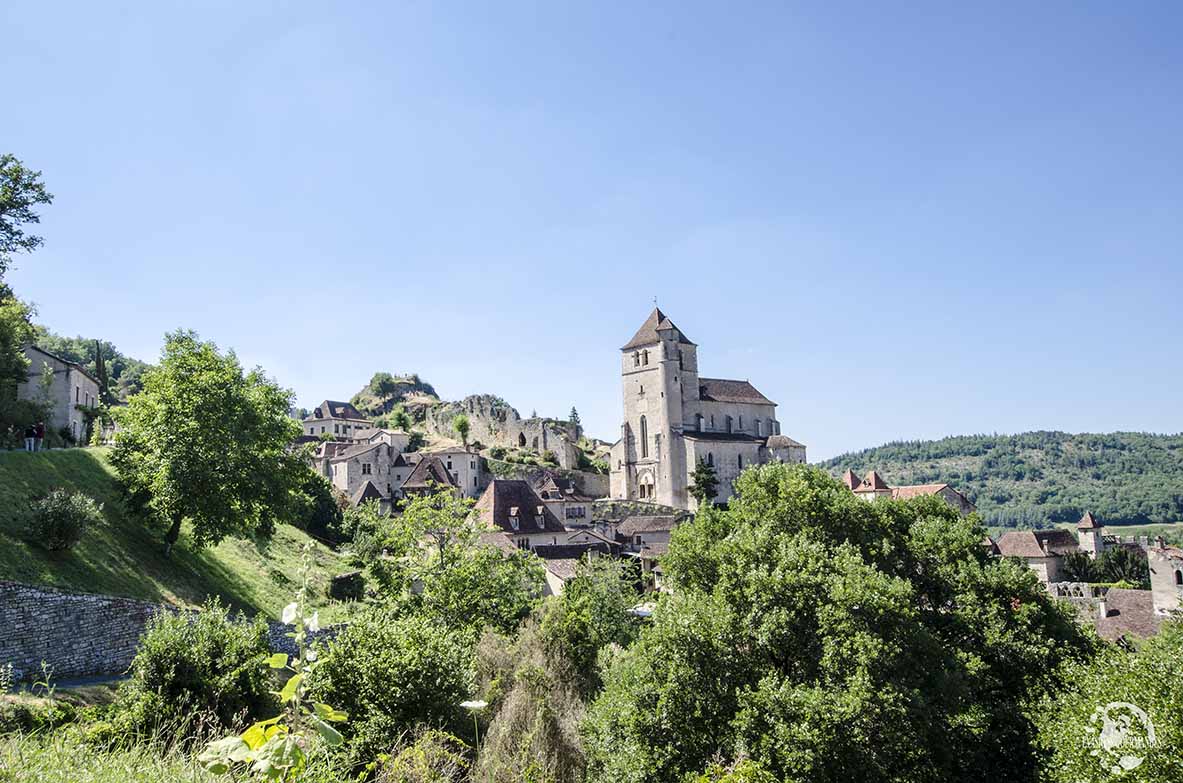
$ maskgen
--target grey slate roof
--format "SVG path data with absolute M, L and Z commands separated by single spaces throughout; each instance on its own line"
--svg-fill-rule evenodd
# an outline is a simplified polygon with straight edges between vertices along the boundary
M 313 410 L 312 414 L 306 419 L 325 419 L 332 418 L 365 420 L 365 418 L 351 403 L 331 400 L 325 400 Z
M 752 386 L 751 382 L 745 381 L 722 379 L 700 378 L 700 398 L 707 401 L 776 405 Z
M 682 344 L 694 345 L 659 308 L 655 308 L 630 341 L 621 348 L 621 351 L 659 343 L 661 339 L 659 332 L 671 329 L 675 331 L 677 341 Z
M 652 532 L 666 532 L 671 531 L 677 526 L 679 519 L 675 516 L 635 516 L 625 519 L 617 528 L 617 533 L 627 536 L 632 536 L 639 533 Z
M 527 481 L 512 479 L 494 479 L 488 486 L 473 508 L 485 523 L 511 534 L 519 533 L 566 532 L 564 525 L 536 494 Z M 509 519 L 516 508 L 519 528 L 514 529 Z M 537 520 L 541 515 L 541 526 Z

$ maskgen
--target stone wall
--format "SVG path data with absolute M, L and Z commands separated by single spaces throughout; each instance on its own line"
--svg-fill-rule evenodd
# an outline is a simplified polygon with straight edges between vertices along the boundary
M 53 589 L 0 581 L 0 663 L 8 663 L 27 677 L 39 673 L 42 660 L 52 667 L 54 677 L 60 679 L 120 673 L 126 670 L 134 657 L 141 634 L 153 615 L 160 611 L 176 611 L 169 607 L 132 599 L 89 594 L 70 593 Z
M 11 664 L 18 680 L 40 676 L 42 661 L 52 668 L 52 675 L 55 680 L 121 674 L 128 669 L 138 648 L 139 641 L 151 618 L 160 611 L 195 613 L 199 610 L 189 610 L 126 598 L 71 592 L 0 581 L 0 665 Z M 287 636 L 292 627 L 276 621 L 268 621 L 268 636 L 271 651 L 296 653 L 295 641 Z M 322 628 L 313 638 L 327 642 L 336 636 L 345 625 Z
M 577 467 L 579 451 L 576 445 L 581 435 L 579 427 L 568 422 L 538 417 L 523 419 L 515 408 L 494 395 L 472 395 L 458 402 L 446 402 L 433 407 L 427 413 L 424 426 L 428 433 L 439 438 L 458 439 L 452 423 L 456 416 L 464 413 L 470 421 L 469 442 L 479 442 L 485 447 L 498 446 L 530 449 L 540 454 L 546 451 L 554 452 L 561 467 L 569 469 Z

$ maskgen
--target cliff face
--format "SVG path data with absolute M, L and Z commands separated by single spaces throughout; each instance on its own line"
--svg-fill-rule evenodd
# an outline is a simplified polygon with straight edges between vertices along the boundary
M 480 442 L 484 447 L 501 446 L 507 448 L 525 448 L 541 453 L 551 451 L 556 455 L 560 468 L 575 469 L 579 463 L 579 450 L 577 446 L 581 433 L 579 425 L 540 417 L 522 419 L 518 411 L 499 397 L 485 394 L 469 396 L 458 402 L 444 402 L 432 407 L 427 411 L 423 426 L 429 435 L 439 438 L 458 439 L 452 421 L 460 414 L 467 416 L 470 424 L 469 442 Z

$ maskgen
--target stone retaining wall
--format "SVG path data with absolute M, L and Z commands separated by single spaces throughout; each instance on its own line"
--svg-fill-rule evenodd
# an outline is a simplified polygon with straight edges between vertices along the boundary
M 0 581 L 0 663 L 12 663 L 13 669 L 27 677 L 39 674 L 42 661 L 51 666 L 55 678 L 61 679 L 120 673 L 126 670 L 134 657 L 139 638 L 151 617 L 159 611 L 177 611 L 170 607 L 132 599 L 91 594 L 71 593 L 50 588 Z

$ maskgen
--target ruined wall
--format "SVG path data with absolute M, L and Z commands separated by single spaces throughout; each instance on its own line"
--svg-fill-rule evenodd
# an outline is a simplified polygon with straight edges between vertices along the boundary
M 458 402 L 442 403 L 428 410 L 424 426 L 428 433 L 436 437 L 459 440 L 452 423 L 457 415 L 466 414 L 470 423 L 469 442 L 480 442 L 484 447 L 498 446 L 529 449 L 541 453 L 548 450 L 556 454 L 560 467 L 571 470 L 578 466 L 578 450 L 575 444 L 581 436 L 580 427 L 569 423 L 540 417 L 523 419 L 515 408 L 494 395 L 472 395 Z

